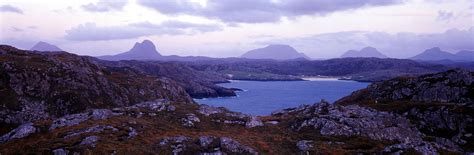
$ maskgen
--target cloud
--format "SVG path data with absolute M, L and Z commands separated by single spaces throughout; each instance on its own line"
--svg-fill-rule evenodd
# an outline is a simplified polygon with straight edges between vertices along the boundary
M 208 0 L 205 6 L 199 4 L 192 1 L 185 0 L 167 1 L 138 0 L 138 4 L 158 11 L 164 14 L 173 15 L 179 15 L 183 14 L 207 17 L 207 18 L 216 19 L 229 23 L 254 23 L 277 22 L 283 17 L 291 17 L 307 15 L 322 15 L 338 11 L 362 8 L 368 6 L 377 6 L 390 5 L 400 3 L 401 0 L 360 0 L 356 1 L 338 0 L 333 0 L 329 2 L 325 0 L 278 0 L 274 1 L 268 0 Z
M 122 10 L 124 6 L 128 3 L 128 0 L 99 0 L 96 4 L 92 3 L 91 3 L 84 5 L 81 6 L 84 10 L 92 12 L 102 12 L 115 11 Z
M 444 50 L 452 52 L 456 52 L 462 50 L 474 50 L 474 26 L 469 29 L 463 30 L 451 29 L 441 33 L 420 34 L 403 32 L 393 34 L 382 32 L 352 31 L 321 34 L 308 37 L 269 40 L 261 42 L 257 42 L 257 44 L 262 45 L 278 43 L 283 44 L 289 44 L 313 58 L 329 58 L 338 57 L 348 50 L 353 49 L 360 49 L 367 46 L 372 46 L 376 48 L 381 52 L 391 57 L 400 58 L 408 58 L 420 53 L 429 48 L 435 47 L 439 47 Z
M 0 8 L 0 12 L 10 12 L 14 13 L 23 14 L 23 11 L 20 9 L 16 7 L 9 5 L 1 5 Z
M 102 27 L 98 26 L 94 23 L 90 23 L 82 24 L 76 27 L 74 27 L 66 31 L 65 39 L 69 40 L 82 41 L 112 40 L 123 39 L 137 38 L 142 36 L 161 35 L 176 35 L 205 32 L 218 31 L 222 29 L 222 25 L 212 24 L 202 24 L 190 23 L 178 21 L 170 20 L 171 21 L 166 21 L 160 24 L 156 24 L 148 22 L 130 23 L 132 24 L 121 26 L 110 26 Z
M 438 11 L 438 13 L 437 20 L 440 21 L 448 21 L 454 18 L 454 14 L 453 12 L 443 11 L 445 10 L 442 10 Z

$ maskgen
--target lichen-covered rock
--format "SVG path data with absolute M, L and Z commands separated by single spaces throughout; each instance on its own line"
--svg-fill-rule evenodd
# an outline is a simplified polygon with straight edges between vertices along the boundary
M 4 143 L 14 139 L 18 139 L 26 137 L 36 132 L 37 130 L 33 125 L 32 123 L 27 123 L 22 125 L 21 125 L 13 130 L 6 134 L 1 137 L 0 138 L 0 143 Z

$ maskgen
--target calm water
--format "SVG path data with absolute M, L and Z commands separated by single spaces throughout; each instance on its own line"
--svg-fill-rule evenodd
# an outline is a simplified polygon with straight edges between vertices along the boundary
M 233 81 L 230 83 L 218 84 L 221 86 L 231 88 L 238 88 L 244 90 L 244 91 L 237 92 L 238 97 L 222 97 L 218 98 L 196 99 L 195 101 L 201 104 L 205 104 L 220 107 L 225 107 L 231 110 L 248 114 L 257 115 L 267 115 L 274 111 L 286 108 L 296 107 L 302 104 L 312 104 L 318 102 L 322 99 L 333 102 L 347 95 L 356 90 L 366 87 L 369 83 L 364 83 L 351 81 L 331 80 L 314 80 L 312 81 L 268 81 L 264 82 L 258 81 Z

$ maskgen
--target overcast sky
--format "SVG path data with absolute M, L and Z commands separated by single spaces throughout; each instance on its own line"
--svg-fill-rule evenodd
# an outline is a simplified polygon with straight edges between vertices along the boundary
M 56 45 L 65 50 L 76 54 L 93 56 L 115 54 L 126 51 L 132 47 L 134 43 L 147 39 L 153 41 L 162 55 L 197 55 L 217 57 L 232 57 L 239 56 L 249 50 L 272 44 L 288 44 L 314 59 L 322 59 L 338 57 L 348 49 L 360 49 L 366 46 L 372 46 L 390 57 L 405 58 L 413 56 L 428 48 L 438 46 L 446 51 L 454 53 L 460 50 L 474 50 L 474 0 L 468 0 L 79 0 L 1 0 L 0 5 L 0 43 L 12 45 L 24 49 L 30 49 L 37 41 L 44 41 Z

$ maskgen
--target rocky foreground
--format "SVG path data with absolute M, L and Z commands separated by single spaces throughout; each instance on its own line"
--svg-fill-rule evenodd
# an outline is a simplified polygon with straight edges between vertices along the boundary
M 196 104 L 192 101 L 180 82 L 162 76 L 145 74 L 143 70 L 134 69 L 134 64 L 116 64 L 112 65 L 96 64 L 85 57 L 73 56 L 66 53 L 48 53 L 38 54 L 2 47 L 0 51 L 0 91 L 1 101 L 0 154 L 7 154 L 187 154 L 298 154 L 389 153 L 473 153 L 474 72 L 455 70 L 416 77 L 402 77 L 372 84 L 365 89 L 357 91 L 333 104 L 322 101 L 313 105 L 304 105 L 275 112 L 269 116 L 251 116 L 214 107 Z

